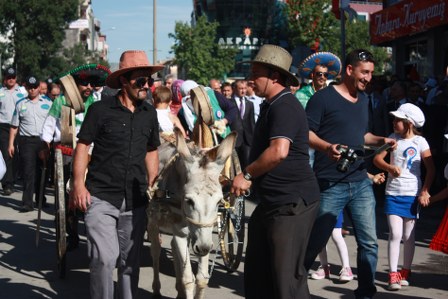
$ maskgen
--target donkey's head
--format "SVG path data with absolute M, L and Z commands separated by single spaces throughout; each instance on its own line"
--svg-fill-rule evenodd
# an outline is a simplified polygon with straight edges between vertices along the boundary
M 208 254 L 213 245 L 212 237 L 213 227 L 217 219 L 217 210 L 219 202 L 223 197 L 222 188 L 218 178 L 228 157 L 231 155 L 235 145 L 236 133 L 232 133 L 223 140 L 220 145 L 206 151 L 202 151 L 196 147 L 190 150 L 181 135 L 176 132 L 177 140 L 177 150 L 186 168 L 186 173 L 185 196 L 182 200 L 182 209 L 189 227 L 191 242 L 194 254 L 202 256 Z

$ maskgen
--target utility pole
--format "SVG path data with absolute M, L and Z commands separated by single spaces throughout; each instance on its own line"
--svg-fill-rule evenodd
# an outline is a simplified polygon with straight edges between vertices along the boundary
M 157 62 L 157 33 L 156 16 L 157 16 L 156 9 L 156 0 L 153 0 L 153 64 L 156 64 Z

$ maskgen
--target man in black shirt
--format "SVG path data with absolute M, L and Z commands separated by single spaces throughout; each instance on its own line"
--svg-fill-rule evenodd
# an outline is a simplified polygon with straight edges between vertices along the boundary
M 248 166 L 244 169 L 243 173 L 234 178 L 232 190 L 236 195 L 244 194 L 253 183 L 254 197 L 261 202 L 254 211 L 249 221 L 248 238 L 245 261 L 245 286 L 246 298 L 310 298 L 307 282 L 307 273 L 303 265 L 305 253 L 311 229 L 319 204 L 319 190 L 317 182 L 309 163 L 308 146 L 308 125 L 304 109 L 289 89 L 288 85 L 298 85 L 298 79 L 289 70 L 292 60 L 291 55 L 283 48 L 273 45 L 264 45 L 252 62 L 251 73 L 249 79 L 254 85 L 256 96 L 265 97 L 255 128 Z
M 146 225 L 146 203 L 145 192 L 148 186 L 153 184 L 158 171 L 158 159 L 157 148 L 160 144 L 159 140 L 157 115 L 155 109 L 144 101 L 148 92 L 151 75 L 164 67 L 162 66 L 150 65 L 145 53 L 141 51 L 126 51 L 121 56 L 119 69 L 107 77 L 106 86 L 122 90 L 114 97 L 105 97 L 100 101 L 91 105 L 78 135 L 79 140 L 76 148 L 73 165 L 74 188 L 71 200 L 71 206 L 86 212 L 85 223 L 87 230 L 88 252 L 90 259 L 90 288 L 91 298 L 114 298 L 113 270 L 118 264 L 118 298 L 135 298 L 138 287 L 140 254 Z M 89 149 L 93 142 L 94 146 L 90 163 L 88 159 Z M 87 181 L 83 181 L 88 166 Z

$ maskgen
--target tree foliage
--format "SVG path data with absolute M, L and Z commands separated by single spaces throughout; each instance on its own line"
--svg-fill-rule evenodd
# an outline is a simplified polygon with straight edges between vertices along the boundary
M 76 19 L 79 0 L 1 0 L 0 11 L 0 34 L 9 37 L 10 42 L 4 42 L 0 49 L 2 56 L 4 62 L 9 57 L 13 58 L 14 64 L 18 70 L 19 75 L 25 76 L 31 74 L 42 77 L 51 74 L 50 72 L 57 73 L 63 71 L 64 63 L 63 59 L 57 56 L 61 54 L 62 42 L 66 36 L 64 30 L 69 22 Z
M 230 48 L 223 48 L 216 43 L 217 28 L 220 24 L 216 22 L 208 22 L 205 16 L 200 16 L 197 21 L 194 27 L 185 22 L 176 22 L 175 29 L 175 33 L 170 33 L 169 37 L 175 39 L 172 49 L 175 55 L 175 63 L 186 72 L 188 79 L 194 80 L 200 84 L 207 85 L 211 78 L 220 78 L 225 74 L 229 72 L 234 68 L 235 58 L 237 50 Z
M 315 51 L 329 51 L 339 56 L 343 60 L 341 56 L 341 23 L 338 21 L 330 10 L 330 0 L 288 0 L 285 11 L 288 18 L 289 28 L 288 32 L 290 44 L 294 47 L 302 45 L 308 46 Z M 355 49 L 363 48 L 373 53 L 376 61 L 375 74 L 382 74 L 387 68 L 390 61 L 385 48 L 370 45 L 369 22 L 354 19 L 350 20 L 346 12 L 345 33 L 346 54 Z
M 331 29 L 337 23 L 335 18 L 330 11 L 330 0 L 288 0 L 285 6 L 285 15 L 287 16 L 288 22 L 289 44 L 293 47 L 305 45 L 317 51 L 317 49 L 321 40 L 332 34 Z
M 346 53 L 356 49 L 365 49 L 371 52 L 375 59 L 375 75 L 383 74 L 388 68 L 391 59 L 389 58 L 385 48 L 374 46 L 370 44 L 369 24 L 367 21 L 355 20 L 347 20 L 345 25 L 346 35 Z M 341 57 L 341 28 L 340 23 L 331 29 L 333 33 L 322 42 L 322 51 L 329 51 L 334 53 Z

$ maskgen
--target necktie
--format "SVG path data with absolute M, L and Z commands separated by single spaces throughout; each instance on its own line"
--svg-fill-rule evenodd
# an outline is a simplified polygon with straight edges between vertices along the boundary
M 244 97 L 241 97 L 240 100 L 240 107 L 239 105 L 240 115 L 243 120 L 244 112 Z

